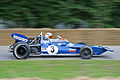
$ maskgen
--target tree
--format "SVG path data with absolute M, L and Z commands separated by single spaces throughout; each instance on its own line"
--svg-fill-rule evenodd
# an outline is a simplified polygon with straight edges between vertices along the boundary
M 89 27 L 119 27 L 120 22 L 118 22 L 120 18 L 119 17 L 119 9 L 120 1 L 118 0 L 1 0 L 0 3 L 0 20 L 9 21 L 10 21 L 15 24 L 12 26 L 15 27 L 36 27 L 34 28 L 43 27 L 49 27 L 53 28 L 53 26 L 59 23 L 72 24 L 78 26 L 79 23 L 88 23 Z

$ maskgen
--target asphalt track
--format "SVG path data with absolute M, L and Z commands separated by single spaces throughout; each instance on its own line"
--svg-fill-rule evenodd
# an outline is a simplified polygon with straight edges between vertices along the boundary
M 106 59 L 110 60 L 111 59 L 115 60 L 118 59 L 119 61 L 120 57 L 120 46 L 106 46 L 113 50 L 115 51 L 113 52 L 106 52 L 103 54 L 99 56 L 94 56 L 90 59 Z M 47 57 L 49 56 L 43 56 L 35 57 L 37 56 L 32 56 L 26 59 L 27 60 L 69 60 L 78 59 L 82 59 L 78 56 L 74 56 L 70 57 L 66 56 L 61 56 L 57 57 L 53 56 Z M 16 60 L 16 59 L 13 55 L 12 53 L 8 53 L 8 46 L 0 46 L 0 60 Z

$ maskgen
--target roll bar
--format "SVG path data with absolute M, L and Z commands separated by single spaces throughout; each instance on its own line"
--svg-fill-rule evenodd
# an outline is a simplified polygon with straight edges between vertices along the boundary
M 42 36 L 42 32 L 37 36 L 40 37 L 40 43 L 42 43 L 43 39 L 41 36 Z M 33 38 L 35 39 L 30 43 L 30 45 L 34 43 L 36 41 L 37 37 Z

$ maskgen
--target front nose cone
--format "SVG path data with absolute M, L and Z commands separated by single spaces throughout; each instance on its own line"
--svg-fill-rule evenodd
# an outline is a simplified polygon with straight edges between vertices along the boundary
M 95 56 L 96 55 L 100 55 L 105 52 L 107 51 L 107 50 L 100 46 L 95 46 L 93 47 L 92 48 Z

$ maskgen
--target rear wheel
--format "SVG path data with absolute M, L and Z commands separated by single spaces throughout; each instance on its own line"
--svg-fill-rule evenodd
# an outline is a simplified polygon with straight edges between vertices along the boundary
M 81 58 L 85 59 L 89 59 L 93 56 L 93 52 L 92 48 L 88 47 L 89 46 L 85 46 L 80 49 L 80 54 Z
M 29 56 L 30 52 L 30 48 L 28 44 L 27 43 L 19 42 L 15 44 L 13 48 L 13 55 L 18 59 L 25 59 Z

